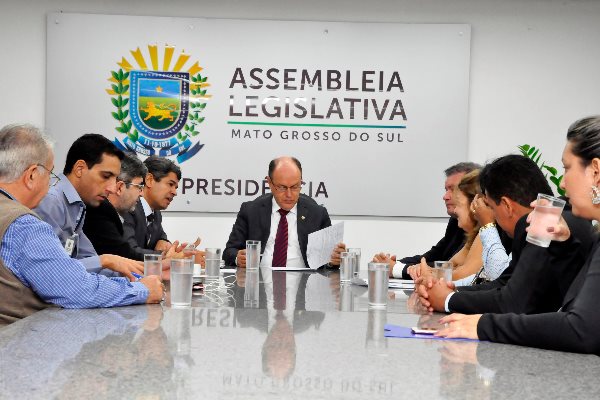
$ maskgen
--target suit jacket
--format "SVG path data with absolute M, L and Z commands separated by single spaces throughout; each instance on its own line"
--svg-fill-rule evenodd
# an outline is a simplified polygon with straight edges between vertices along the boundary
M 163 240 L 168 241 L 167 236 L 162 227 L 162 216 L 159 210 L 154 211 L 154 218 L 151 224 L 148 225 L 141 201 L 142 200 L 138 200 L 135 210 L 124 215 L 124 221 L 123 225 L 124 231 L 124 236 L 127 241 L 134 250 L 143 254 L 155 254 L 154 248 L 159 240 Z
M 92 243 L 98 254 L 113 254 L 136 260 L 143 261 L 145 252 L 133 248 L 124 236 L 124 228 L 118 213 L 114 207 L 108 200 L 104 200 L 98 207 L 88 207 L 83 230 Z
M 600 354 L 600 314 L 597 309 L 600 302 L 600 244 L 597 240 L 594 246 L 582 268 L 566 294 L 560 311 L 534 315 L 502 314 L 484 314 L 479 321 L 477 328 L 479 339 L 556 350 L 574 352 Z
M 399 259 L 399 262 L 409 265 L 419 264 L 421 259 L 423 256 L 428 262 L 448 260 L 461 249 L 465 241 L 465 232 L 458 226 L 458 222 L 456 218 L 450 218 L 447 225 L 445 233 L 443 238 L 427 252 L 421 255 L 416 255 Z
M 530 314 L 554 311 L 558 310 L 571 284 L 584 263 L 593 242 L 593 234 L 590 222 L 574 216 L 570 211 L 564 210 L 563 215 L 572 233 L 570 239 L 564 242 L 552 242 L 549 248 L 540 247 L 526 242 L 524 217 L 520 220 L 515 229 L 514 254 L 511 262 L 512 274 L 505 285 L 494 289 L 479 291 L 459 291 L 451 297 L 448 306 L 451 311 L 472 314 L 488 312 L 495 313 L 523 313 Z
M 238 251 L 246 247 L 246 240 L 261 240 L 261 253 L 263 252 L 270 233 L 271 223 L 272 201 L 273 197 L 270 193 L 261 196 L 252 201 L 242 203 L 228 241 L 223 252 L 223 259 L 227 265 L 235 265 L 235 260 Z M 301 193 L 297 205 L 297 230 L 299 243 L 304 263 L 308 266 L 306 253 L 309 234 L 332 225 L 327 211 L 324 207 L 319 205 L 312 199 Z

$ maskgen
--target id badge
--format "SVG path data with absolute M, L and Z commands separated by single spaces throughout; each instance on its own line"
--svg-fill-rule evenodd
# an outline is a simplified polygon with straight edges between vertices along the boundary
M 74 252 L 77 245 L 78 235 L 79 234 L 75 233 L 72 236 L 66 239 L 64 248 L 67 253 L 70 257 L 72 257 Z

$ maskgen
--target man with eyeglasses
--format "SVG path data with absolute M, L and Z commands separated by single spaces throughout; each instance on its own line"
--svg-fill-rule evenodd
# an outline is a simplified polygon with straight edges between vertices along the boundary
M 144 187 L 144 179 L 147 173 L 147 169 L 134 153 L 126 153 L 121 163 L 121 170 L 117 179 L 115 193 L 109 193 L 107 199 L 103 200 L 98 207 L 92 207 L 88 208 L 83 230 L 92 243 L 98 254 L 113 254 L 136 260 L 143 261 L 144 257 L 144 252 L 134 249 L 124 237 L 123 221 L 126 214 L 135 210 L 138 201 L 142 195 Z
M 158 277 L 151 276 L 132 283 L 121 277 L 109 277 L 89 273 L 80 261 L 68 256 L 51 226 L 41 220 L 31 209 L 37 206 L 47 193 L 49 185 L 57 178 L 52 172 L 54 161 L 52 145 L 48 138 L 31 125 L 8 125 L 0 130 L 0 328 L 52 305 L 67 308 L 87 308 L 120 306 L 143 303 L 158 303 L 163 295 L 163 287 Z
M 88 271 L 113 276 L 117 272 L 134 280 L 132 272 L 143 273 L 143 266 L 140 262 L 114 254 L 98 254 L 83 229 L 87 213 L 91 208 L 98 207 L 110 194 L 114 194 L 116 189 L 116 179 L 120 172 L 121 164 L 124 154 L 107 138 L 98 134 L 86 134 L 77 139 L 71 146 L 67 153 L 63 174 L 59 175 L 60 181 L 50 189 L 44 198 L 34 211 L 53 228 L 65 250 L 70 256 L 79 260 L 85 265 Z
M 227 265 L 246 266 L 246 240 L 260 240 L 263 259 L 272 260 L 272 267 L 282 267 L 292 260 L 298 260 L 308 265 L 306 253 L 309 234 L 332 225 L 327 210 L 309 197 L 300 193 L 302 184 L 302 164 L 294 157 L 281 157 L 271 161 L 269 165 L 267 180 L 272 193 L 263 195 L 254 200 L 242 204 L 225 249 L 223 253 L 223 259 Z M 341 243 L 333 250 L 330 265 L 340 265 L 340 253 L 346 246 Z

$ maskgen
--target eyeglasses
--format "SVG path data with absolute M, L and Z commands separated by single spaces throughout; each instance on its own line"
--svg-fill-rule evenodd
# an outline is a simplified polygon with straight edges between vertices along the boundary
M 126 185 L 126 187 L 132 186 L 136 187 L 139 191 L 142 191 L 144 189 L 145 185 L 144 183 L 139 184 L 135 184 L 131 182 L 127 182 L 122 180 L 118 180 Z
M 290 187 L 283 185 L 279 185 L 272 183 L 273 187 L 276 191 L 281 193 L 286 192 L 289 190 L 292 192 L 299 192 L 301 189 L 302 188 L 301 183 L 294 185 Z
M 52 170 L 50 170 L 42 164 L 39 164 L 38 162 L 37 166 L 42 168 L 48 172 L 50 176 L 49 182 L 49 186 L 51 187 L 54 186 L 60 181 L 60 177 L 55 174 Z

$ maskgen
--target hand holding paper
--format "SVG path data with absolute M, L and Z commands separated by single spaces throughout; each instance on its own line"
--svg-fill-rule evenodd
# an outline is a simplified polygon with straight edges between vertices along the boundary
M 330 261 L 333 250 L 336 248 L 337 244 L 343 242 L 344 224 L 345 223 L 341 222 L 331 226 L 312 233 L 308 235 L 307 256 L 309 268 L 316 269 Z

